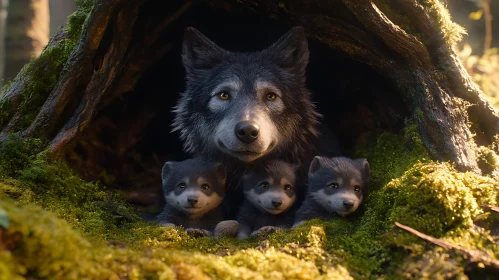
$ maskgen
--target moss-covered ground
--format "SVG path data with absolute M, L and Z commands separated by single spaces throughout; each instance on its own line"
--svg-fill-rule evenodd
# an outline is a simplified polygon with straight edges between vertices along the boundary
M 242 241 L 230 238 L 215 239 L 189 236 L 181 229 L 163 228 L 152 223 L 141 220 L 118 194 L 108 191 L 98 183 L 86 182 L 77 177 L 69 167 L 44 152 L 44 143 L 35 139 L 25 140 L 13 136 L 0 147 L 0 209 L 5 210 L 10 224 L 3 232 L 0 243 L 6 249 L 0 253 L 0 274 L 3 279 L 83 279 L 265 279 L 347 279 L 400 278 L 419 279 L 427 275 L 436 275 L 443 279 L 455 277 L 466 279 L 464 268 L 465 260 L 457 255 L 428 244 L 414 236 L 395 227 L 395 221 L 430 235 L 467 248 L 482 250 L 495 259 L 499 256 L 496 236 L 476 226 L 476 219 L 487 225 L 488 215 L 481 209 L 480 204 L 498 205 L 499 183 L 494 177 L 458 172 L 450 164 L 429 161 L 414 128 L 409 124 L 404 136 L 384 134 L 367 144 L 358 146 L 357 156 L 368 156 L 372 170 L 371 192 L 365 206 L 355 216 L 325 221 L 313 220 L 294 230 L 279 231 L 268 236 Z

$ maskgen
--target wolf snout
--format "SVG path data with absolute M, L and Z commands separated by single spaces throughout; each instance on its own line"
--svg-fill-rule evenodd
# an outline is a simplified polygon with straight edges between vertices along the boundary
M 192 206 L 195 206 L 193 205 L 197 204 L 198 200 L 198 198 L 194 196 L 189 196 L 187 199 L 188 203 Z
M 243 142 L 249 144 L 253 142 L 258 138 L 260 129 L 258 125 L 256 123 L 249 121 L 240 121 L 235 127 L 235 133 L 238 139 Z
M 282 205 L 282 200 L 280 199 L 272 199 L 272 201 L 271 201 L 273 206 L 277 208 L 278 207 Z
M 354 202 L 353 201 L 345 200 L 347 201 L 343 201 L 343 205 L 346 210 L 347 210 L 351 209 L 354 205 Z

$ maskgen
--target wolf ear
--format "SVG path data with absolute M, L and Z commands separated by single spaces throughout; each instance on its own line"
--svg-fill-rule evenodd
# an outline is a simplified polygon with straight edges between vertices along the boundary
M 165 163 L 162 169 L 161 178 L 162 176 L 162 184 L 164 185 L 168 179 L 168 178 L 171 174 L 171 173 L 174 169 L 176 162 L 172 161 L 169 161 Z
M 323 157 L 319 156 L 315 156 L 310 165 L 309 170 L 309 176 L 314 174 L 318 170 L 322 167 Z
M 218 179 L 223 182 L 224 185 L 226 181 L 226 170 L 223 164 L 221 163 L 216 163 L 215 166 L 215 173 Z
M 290 69 L 293 73 L 302 76 L 306 75 L 305 74 L 306 67 L 309 61 L 309 52 L 307 39 L 303 28 L 299 26 L 298 27 L 294 27 L 285 34 L 265 51 L 276 64 L 283 68 Z
M 356 159 L 355 162 L 357 166 L 360 170 L 365 180 L 369 180 L 370 174 L 370 166 L 367 160 L 368 159 L 362 158 L 360 159 Z
M 182 47 L 182 61 L 188 75 L 191 74 L 196 70 L 203 70 L 211 68 L 222 61 L 225 55 L 226 51 L 221 48 L 196 29 L 192 27 L 187 27 L 184 34 L 184 39 Z

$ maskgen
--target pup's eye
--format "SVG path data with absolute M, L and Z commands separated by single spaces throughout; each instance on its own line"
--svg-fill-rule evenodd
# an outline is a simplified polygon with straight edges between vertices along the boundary
M 288 191 L 292 189 L 292 186 L 288 184 L 287 183 L 284 187 L 284 190 Z
M 265 189 L 269 187 L 269 184 L 266 182 L 264 182 L 260 184 L 261 187 Z
M 177 188 L 182 189 L 183 189 L 187 186 L 183 183 L 181 183 L 177 185 Z
M 200 187 L 204 190 L 206 190 L 210 189 L 210 186 L 208 184 L 204 184 Z
M 266 94 L 266 99 L 269 101 L 274 101 L 276 99 L 277 95 L 273 92 L 270 92 Z
M 228 100 L 230 98 L 230 94 L 229 93 L 225 91 L 222 91 L 218 93 L 218 97 L 223 100 Z
M 354 187 L 354 191 L 356 192 L 360 192 L 360 186 L 356 185 Z
M 333 189 L 334 190 L 338 188 L 338 184 L 337 183 L 333 183 L 328 186 L 329 189 Z

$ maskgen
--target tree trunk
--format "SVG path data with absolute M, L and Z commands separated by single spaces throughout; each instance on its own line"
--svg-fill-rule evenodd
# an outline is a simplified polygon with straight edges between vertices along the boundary
M 6 22 L 7 14 L 8 0 L 0 0 L 0 86 L 3 86 L 3 82 L 5 67 L 5 40 Z
M 50 14 L 50 36 L 54 36 L 59 29 L 66 24 L 69 15 L 76 10 L 76 1 L 70 0 L 71 1 L 65 0 L 49 0 Z
M 36 57 L 40 54 L 47 43 L 49 38 L 49 17 L 48 0 L 14 0 L 9 2 L 8 10 L 6 36 L 5 38 L 6 50 L 6 66 L 4 74 L 4 78 L 7 80 L 13 79 L 23 67 L 32 57 Z
M 184 75 L 180 61 L 180 49 L 184 27 L 194 26 L 225 48 L 241 51 L 260 50 L 293 25 L 303 25 L 310 40 L 311 60 L 308 73 L 309 83 L 320 111 L 326 116 L 326 122 L 339 136 L 346 149 L 368 132 L 379 131 L 399 132 L 406 118 L 414 119 L 424 144 L 434 159 L 455 162 L 458 169 L 478 172 L 475 143 L 486 145 L 491 144 L 499 129 L 499 118 L 495 109 L 487 102 L 458 59 L 453 47 L 459 32 L 445 16 L 446 11 L 438 1 L 408 0 L 378 1 L 362 0 L 306 1 L 271 1 L 257 0 L 225 1 L 221 0 L 194 2 L 129 0 L 100 0 L 95 3 L 79 40 L 66 62 L 60 77 L 35 111 L 36 115 L 27 127 L 17 129 L 21 118 L 14 113 L 28 91 L 25 85 L 33 79 L 28 73 L 21 73 L 0 100 L 6 103 L 1 138 L 12 132 L 20 132 L 27 137 L 39 137 L 49 140 L 51 149 L 60 155 L 87 179 L 98 179 L 121 188 L 131 187 L 158 188 L 161 164 L 167 159 L 179 159 L 182 155 L 177 135 L 169 134 L 172 117 L 171 110 L 184 86 Z M 129 193 L 148 204 L 150 199 Z

